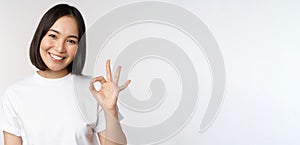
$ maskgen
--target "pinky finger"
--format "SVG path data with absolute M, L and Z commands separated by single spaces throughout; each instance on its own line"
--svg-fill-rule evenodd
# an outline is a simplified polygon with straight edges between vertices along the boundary
M 122 91 L 123 90 L 130 84 L 131 80 L 127 80 L 123 85 L 119 87 L 119 90 Z

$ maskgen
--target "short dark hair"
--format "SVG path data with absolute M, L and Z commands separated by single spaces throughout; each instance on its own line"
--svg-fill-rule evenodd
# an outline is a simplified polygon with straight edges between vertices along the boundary
M 85 26 L 84 20 L 78 9 L 74 7 L 67 4 L 58 4 L 49 9 L 43 16 L 39 23 L 39 24 L 35 32 L 32 40 L 30 46 L 30 59 L 32 64 L 37 68 L 41 70 L 45 70 L 49 68 L 46 65 L 43 61 L 40 55 L 40 44 L 43 38 L 47 33 L 53 24 L 60 18 L 64 16 L 70 16 L 74 18 L 76 22 L 78 27 L 79 37 L 79 41 L 77 51 L 74 60 L 67 66 L 67 70 L 73 74 L 80 75 L 82 74 L 82 70 L 84 66 L 86 53 L 86 47 Z

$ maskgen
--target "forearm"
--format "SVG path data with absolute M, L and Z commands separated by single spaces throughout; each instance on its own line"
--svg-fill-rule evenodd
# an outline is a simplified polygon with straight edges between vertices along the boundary
M 103 137 L 105 142 L 104 141 L 104 145 L 123 145 L 127 144 L 126 136 L 122 130 L 119 120 L 118 116 L 118 112 L 117 109 L 112 109 L 108 110 L 105 110 L 104 112 L 106 124 L 106 130 L 104 133 L 100 134 L 99 135 Z

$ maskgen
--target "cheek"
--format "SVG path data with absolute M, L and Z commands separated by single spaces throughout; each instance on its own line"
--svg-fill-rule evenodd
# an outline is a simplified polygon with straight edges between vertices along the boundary
M 72 57 L 73 58 L 74 58 L 77 50 L 78 46 L 71 46 L 73 47 L 69 47 L 67 53 L 68 51 L 68 55 Z
M 40 44 L 40 49 L 45 50 L 49 49 L 51 46 L 51 45 L 50 41 L 45 38 L 43 38 Z

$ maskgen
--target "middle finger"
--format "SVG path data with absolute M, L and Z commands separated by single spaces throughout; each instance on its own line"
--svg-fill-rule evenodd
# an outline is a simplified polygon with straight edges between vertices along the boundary
M 107 79 L 110 83 L 112 81 L 112 77 L 110 65 L 110 60 L 107 60 L 106 63 L 106 71 Z

